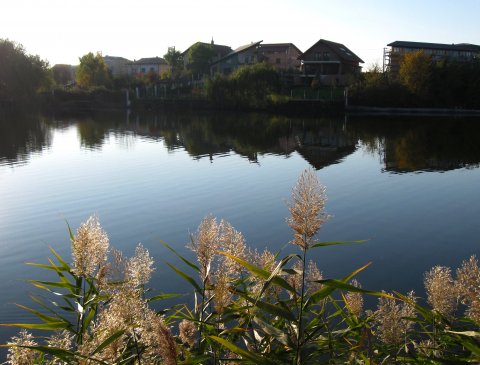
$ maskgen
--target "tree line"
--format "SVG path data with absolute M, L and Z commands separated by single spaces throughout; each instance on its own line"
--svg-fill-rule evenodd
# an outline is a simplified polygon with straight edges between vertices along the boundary
M 402 58 L 398 71 L 390 71 L 384 72 L 378 65 L 374 65 L 368 70 L 362 74 L 362 79 L 351 88 L 351 101 L 356 105 L 402 107 L 406 107 L 475 108 L 480 108 L 480 59 L 474 59 L 468 62 L 461 62 L 449 59 L 437 61 L 423 51 L 418 51 L 405 54 Z
M 0 105 L 4 103 L 6 104 L 19 103 L 21 104 L 30 102 L 36 95 L 38 91 L 49 89 L 53 82 L 49 68 L 48 62 L 43 60 L 37 55 L 29 55 L 22 45 L 6 39 L 0 39 Z

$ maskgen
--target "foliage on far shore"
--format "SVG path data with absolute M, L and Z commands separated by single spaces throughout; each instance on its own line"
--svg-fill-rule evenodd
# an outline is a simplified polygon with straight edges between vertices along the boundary
M 43 312 L 24 306 L 20 306 L 39 318 L 37 323 L 3 324 L 24 328 L 8 344 L 7 364 L 164 364 L 168 365 L 219 364 L 413 364 L 478 363 L 480 359 L 480 268 L 474 255 L 455 271 L 447 267 L 436 266 L 425 274 L 426 305 L 413 292 L 405 294 L 365 290 L 355 277 L 370 265 L 364 265 L 340 278 L 326 278 L 316 263 L 309 259 L 310 251 L 347 244 L 358 244 L 364 242 L 319 242 L 315 235 L 330 217 L 325 211 L 326 191 L 313 170 L 305 170 L 293 190 L 289 206 L 290 216 L 287 222 L 294 233 L 291 242 L 298 252 L 283 257 L 266 249 L 262 251 L 249 249 L 244 238 L 229 222 L 206 216 L 191 237 L 190 249 L 196 254 L 197 262 L 182 256 L 166 243 L 161 244 L 175 254 L 182 266 L 167 263 L 171 270 L 191 286 L 192 301 L 184 298 L 184 294 L 152 293 L 146 288 L 154 269 L 154 262 L 147 249 L 139 243 L 131 259 L 110 247 L 108 236 L 94 215 L 77 229 L 75 234 L 70 230 L 73 264 L 69 263 L 51 248 L 54 258 L 48 264 L 30 263 L 57 276 L 56 281 L 30 281 L 46 295 L 31 297 Z M 364 308 L 364 296 L 375 296 L 379 300 L 376 308 Z M 166 306 L 165 299 L 177 298 L 178 305 Z M 46 331 L 46 336 L 36 337 L 28 331 Z M 151 309 L 155 302 L 161 309 Z
M 7 102 L 13 104 L 22 104 L 33 101 L 38 91 L 44 89 L 48 89 L 52 82 L 51 75 L 48 66 L 48 62 L 43 60 L 39 56 L 28 54 L 21 44 L 16 43 L 7 39 L 0 39 L 0 103 Z
M 259 108 L 264 107 L 268 104 L 272 94 L 277 94 L 280 90 L 280 79 L 279 74 L 274 67 L 264 62 L 257 64 L 244 66 L 237 69 L 227 76 L 219 74 L 214 75 L 212 79 L 208 80 L 206 84 L 206 92 L 207 98 L 217 105 L 231 107 L 240 107 Z
M 392 70 L 384 73 L 378 65 L 374 65 L 362 75 L 362 81 L 351 88 L 350 96 L 352 104 L 374 106 L 405 107 L 425 107 L 448 108 L 480 109 L 480 59 L 464 62 L 448 60 L 437 61 L 423 51 L 406 53 L 402 59 L 398 70 Z

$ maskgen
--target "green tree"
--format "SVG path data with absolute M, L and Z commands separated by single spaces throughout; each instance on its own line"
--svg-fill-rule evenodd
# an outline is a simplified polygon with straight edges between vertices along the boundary
M 61 64 L 57 64 L 52 67 L 52 69 L 53 79 L 57 85 L 65 85 L 73 81 L 73 74 L 72 67 L 71 65 Z
M 84 87 L 86 88 L 94 86 L 110 86 L 111 82 L 111 77 L 109 73 L 108 68 L 104 61 L 102 56 L 98 53 L 94 54 L 91 52 L 79 58 L 80 64 L 77 69 L 76 78 L 77 83 L 80 87 Z
M 210 61 L 215 56 L 215 52 L 211 45 L 208 45 L 198 42 L 191 47 L 188 53 L 188 67 L 194 75 L 200 77 L 210 72 Z
M 428 97 L 430 86 L 431 77 L 433 70 L 432 58 L 423 51 L 419 51 L 417 52 L 412 52 L 404 55 L 400 65 L 399 74 L 400 82 L 410 91 L 416 95 L 422 97 Z
M 50 74 L 48 68 L 48 63 L 36 55 L 28 55 L 22 45 L 16 43 L 5 39 L 0 39 L 0 100 L 28 101 L 35 96 L 38 91 L 49 86 L 51 81 Z
M 178 75 L 183 68 L 183 59 L 182 54 L 178 51 L 175 50 L 175 47 L 169 47 L 167 53 L 163 56 L 165 60 L 171 68 L 171 75 L 174 76 Z

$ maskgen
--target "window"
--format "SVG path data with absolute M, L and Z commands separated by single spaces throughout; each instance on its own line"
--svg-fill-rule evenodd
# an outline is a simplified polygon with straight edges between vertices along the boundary
M 141 73 L 145 73 L 146 71 L 145 67 L 142 67 L 141 69 Z
M 276 64 L 280 64 L 281 63 L 281 59 L 280 58 L 276 58 Z
M 322 56 L 320 52 L 316 52 L 314 55 L 314 60 L 316 61 L 320 61 Z
M 323 60 L 329 60 L 330 58 L 329 52 L 323 52 L 322 57 L 323 55 Z

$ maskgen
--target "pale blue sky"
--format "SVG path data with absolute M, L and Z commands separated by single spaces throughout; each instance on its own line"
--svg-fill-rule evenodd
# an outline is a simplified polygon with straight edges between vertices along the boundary
M 207 1 L 191 0 L 175 1 L 145 0 L 128 1 L 120 0 L 1 0 L 0 5 L 0 38 L 7 38 L 23 44 L 29 53 L 38 54 L 52 64 L 61 63 L 77 64 L 79 57 L 88 52 L 100 51 L 105 55 L 121 56 L 131 59 L 164 55 L 170 45 L 182 51 L 196 41 L 209 42 L 213 36 L 215 43 L 228 45 L 233 48 L 255 41 L 262 40 L 266 43 L 291 42 L 304 51 L 321 38 L 343 43 L 365 61 L 365 67 L 374 62 L 381 63 L 383 47 L 396 40 L 404 40 L 443 43 L 469 43 L 480 44 L 480 0 L 406 0 L 400 1 L 382 0 L 277 0 Z

